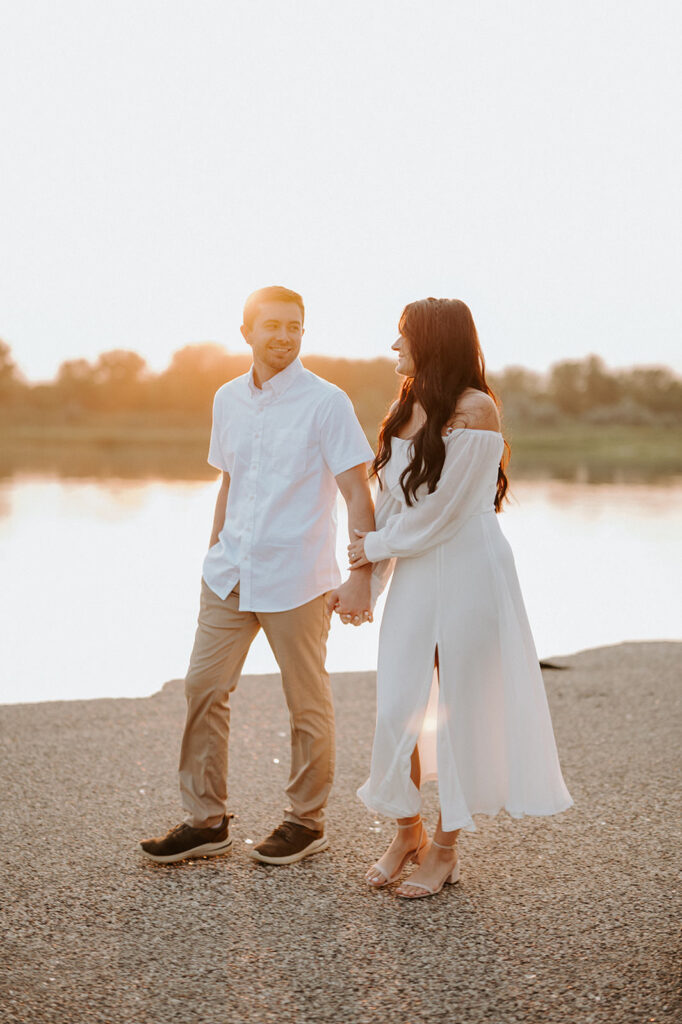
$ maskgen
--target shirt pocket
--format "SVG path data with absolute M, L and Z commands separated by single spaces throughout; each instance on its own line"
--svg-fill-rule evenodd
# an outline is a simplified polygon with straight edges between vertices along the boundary
M 313 447 L 307 432 L 303 430 L 294 428 L 285 428 L 277 431 L 271 450 L 270 468 L 274 474 L 281 478 L 291 480 L 301 477 L 311 464 Z

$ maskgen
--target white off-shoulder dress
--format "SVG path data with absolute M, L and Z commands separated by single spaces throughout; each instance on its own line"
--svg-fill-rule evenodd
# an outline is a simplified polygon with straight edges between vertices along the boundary
M 410 779 L 411 755 L 418 740 L 423 780 L 437 777 L 443 830 L 476 829 L 473 814 L 494 815 L 504 808 L 512 816 L 556 814 L 573 804 L 562 776 L 542 676 L 518 581 L 511 549 L 501 530 L 494 508 L 498 468 L 503 449 L 501 433 L 461 428 L 445 437 L 446 459 L 436 490 L 430 494 L 422 487 L 413 506 L 407 504 L 398 480 L 410 457 L 410 440 L 393 438 L 391 458 L 383 468 L 376 513 L 376 530 L 365 537 L 365 555 L 374 563 L 373 588 L 375 597 L 393 572 L 380 630 L 377 678 L 377 720 L 369 779 L 357 792 L 369 809 L 399 819 L 420 812 L 421 794 Z M 438 650 L 439 672 L 434 674 L 434 653 Z

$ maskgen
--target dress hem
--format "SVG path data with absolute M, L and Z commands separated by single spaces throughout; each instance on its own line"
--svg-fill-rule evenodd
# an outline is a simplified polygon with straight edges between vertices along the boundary
M 562 813 L 574 806 L 574 801 L 570 798 L 569 801 L 552 809 L 527 811 L 512 809 L 503 805 L 494 810 L 474 810 L 467 818 L 451 823 L 448 819 L 443 819 L 441 828 L 446 832 L 462 829 L 473 832 L 478 831 L 473 815 L 482 815 L 492 819 L 504 811 L 513 819 L 521 819 L 525 817 L 546 817 Z M 370 811 L 395 819 L 411 817 L 420 812 L 397 807 L 373 798 L 366 798 L 362 791 L 363 787 L 357 791 L 357 795 Z

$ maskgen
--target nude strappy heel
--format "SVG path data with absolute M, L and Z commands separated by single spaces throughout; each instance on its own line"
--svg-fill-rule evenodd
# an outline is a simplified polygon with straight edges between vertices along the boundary
M 418 844 L 414 849 L 407 852 L 393 874 L 389 876 L 383 867 L 377 862 L 368 871 L 377 871 L 383 876 L 383 881 L 374 881 L 369 879 L 369 872 L 364 879 L 371 888 L 379 888 L 390 884 L 396 881 L 410 860 L 418 864 L 423 860 L 429 841 L 421 818 L 417 821 L 402 825 L 397 823 L 397 829 L 411 828 L 418 824 L 422 825 Z
M 453 867 L 448 870 L 440 883 L 437 887 L 432 889 L 422 883 L 411 881 L 409 878 L 405 880 L 404 885 L 422 889 L 425 892 L 409 894 L 397 890 L 396 895 L 402 898 L 410 899 L 421 898 L 439 893 L 446 883 L 453 884 L 460 880 L 460 868 L 459 859 L 457 858 Z M 441 849 L 446 849 L 455 850 L 457 844 L 447 846 L 432 840 L 432 844 Z

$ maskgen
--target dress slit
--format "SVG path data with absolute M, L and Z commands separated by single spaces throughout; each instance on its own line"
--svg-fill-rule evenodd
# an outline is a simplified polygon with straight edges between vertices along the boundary
M 380 631 L 377 679 L 377 719 L 370 776 L 358 793 L 369 808 L 402 819 L 419 812 L 420 794 L 408 776 L 415 749 L 420 760 L 420 789 L 428 780 L 437 780 L 443 830 L 475 829 L 474 814 L 495 814 L 504 807 L 512 816 L 557 814 L 572 803 L 561 774 L 548 705 L 510 548 L 493 512 L 502 437 L 487 431 L 462 430 L 448 440 L 446 460 L 437 489 L 407 509 L 398 481 L 408 455 L 407 445 L 392 445 L 392 457 L 384 468 L 383 506 L 378 501 L 375 537 L 377 579 L 392 577 Z

